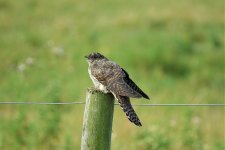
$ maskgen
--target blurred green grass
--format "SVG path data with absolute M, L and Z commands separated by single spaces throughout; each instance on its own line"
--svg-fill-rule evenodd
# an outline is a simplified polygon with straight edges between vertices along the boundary
M 55 102 L 84 101 L 86 88 L 92 85 L 87 72 L 87 64 L 84 58 L 86 54 L 95 51 L 101 52 L 109 58 L 117 62 L 128 71 L 132 79 L 151 97 L 151 101 L 139 100 L 133 100 L 132 103 L 224 103 L 224 70 L 225 66 L 224 59 L 224 1 L 197 0 L 183 1 L 171 0 L 167 2 L 160 0 L 149 1 L 145 0 L 137 1 L 74 1 L 68 0 L 62 1 L 58 0 L 52 1 L 35 1 L 24 0 L 16 2 L 11 0 L 0 0 L 0 101 L 50 101 Z M 216 149 L 221 150 L 225 148 L 224 144 L 225 132 L 224 107 L 217 108 L 187 107 L 134 107 L 143 123 L 143 128 L 137 128 L 128 121 L 120 108 L 115 107 L 112 141 L 112 149 Z M 0 149 L 79 149 L 81 136 L 83 112 L 84 106 L 80 105 L 60 106 L 0 105 Z

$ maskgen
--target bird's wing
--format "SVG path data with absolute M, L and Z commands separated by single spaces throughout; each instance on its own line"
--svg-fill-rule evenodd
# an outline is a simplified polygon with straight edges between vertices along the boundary
M 137 98 L 143 97 L 147 99 L 149 99 L 149 98 L 134 82 L 130 79 L 128 74 L 124 69 L 120 68 L 115 71 L 114 72 L 114 78 L 113 76 L 112 80 L 108 86 L 107 84 L 107 89 L 118 95 Z
M 99 61 L 95 61 L 95 62 L 96 63 L 92 64 L 94 69 L 91 69 L 91 74 L 102 84 L 106 86 L 110 79 L 112 79 L 114 75 L 114 71 L 113 71 L 115 67 L 115 64 L 109 61 L 105 61 L 103 62 Z

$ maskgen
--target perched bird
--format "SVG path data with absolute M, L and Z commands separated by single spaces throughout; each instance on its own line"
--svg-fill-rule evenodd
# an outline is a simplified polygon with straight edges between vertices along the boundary
M 96 89 L 101 91 L 105 93 L 107 93 L 111 92 L 118 101 L 119 103 L 129 120 L 138 126 L 142 126 L 142 125 L 130 102 L 130 97 L 135 98 L 139 98 L 143 97 L 147 99 L 149 99 L 149 97 L 131 80 L 127 72 L 117 64 L 115 62 L 111 61 L 101 54 L 99 53 L 92 53 L 87 56 L 85 56 L 89 65 L 88 70 L 89 75 L 93 82 Z

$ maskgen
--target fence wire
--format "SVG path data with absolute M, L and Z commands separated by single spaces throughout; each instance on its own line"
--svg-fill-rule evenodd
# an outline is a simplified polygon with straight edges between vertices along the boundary
M 81 102 L 25 102 L 27 101 L 19 102 L 14 102 L 10 101 L 12 102 L 0 102 L 0 104 L 11 105 L 70 105 L 85 104 L 85 101 Z M 132 106 L 199 106 L 216 107 L 224 107 L 225 105 L 225 104 L 132 104 Z M 116 105 L 120 105 L 117 103 L 113 104 Z
M 0 102 L 0 104 L 14 104 L 18 105 L 18 104 L 33 105 L 63 105 L 78 104 L 85 104 L 85 102 L 27 102 L 23 101 L 25 102 Z

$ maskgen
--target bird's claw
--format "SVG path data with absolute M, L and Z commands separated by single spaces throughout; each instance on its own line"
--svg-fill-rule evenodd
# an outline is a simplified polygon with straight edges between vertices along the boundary
M 98 93 L 103 91 L 99 91 L 101 90 L 94 88 L 96 87 L 90 87 L 92 88 L 88 88 L 87 90 L 92 93 Z

